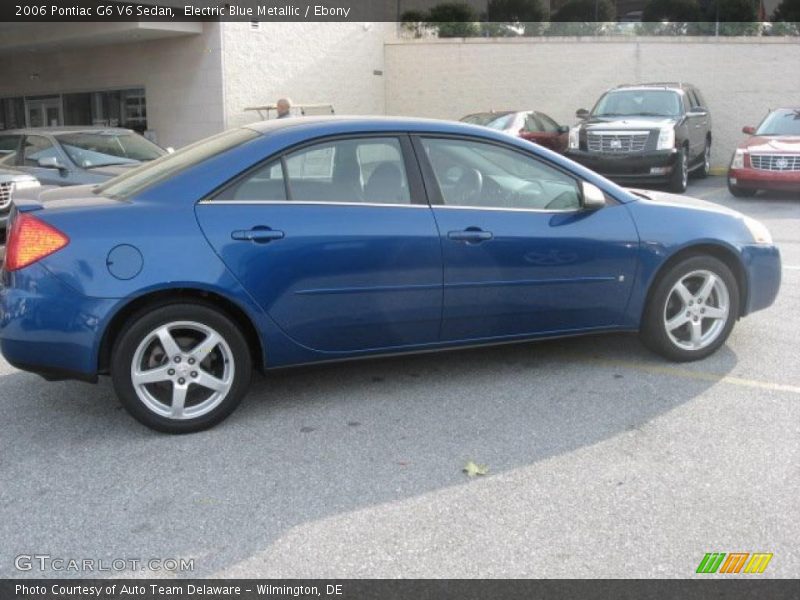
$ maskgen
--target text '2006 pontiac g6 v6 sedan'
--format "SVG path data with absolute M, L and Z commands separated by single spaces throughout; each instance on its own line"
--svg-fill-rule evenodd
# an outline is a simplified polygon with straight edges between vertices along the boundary
M 724 344 L 737 318 L 771 305 L 779 290 L 781 269 L 779 253 L 764 225 L 735 212 L 696 199 L 626 190 L 551 151 L 491 130 L 464 124 L 410 119 L 341 117 L 276 120 L 224 132 L 95 187 L 81 186 L 44 192 L 38 199 L 21 199 L 12 213 L 0 298 L 0 349 L 10 364 L 52 379 L 69 377 L 92 381 L 110 373 L 119 398 L 132 415 L 150 427 L 171 433 L 206 429 L 229 415 L 246 393 L 253 367 L 263 369 L 329 360 L 608 331 L 639 331 L 648 346 L 674 361 L 703 359 Z

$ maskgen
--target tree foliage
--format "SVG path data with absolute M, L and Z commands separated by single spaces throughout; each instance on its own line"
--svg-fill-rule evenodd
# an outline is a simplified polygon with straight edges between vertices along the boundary
M 478 23 L 478 16 L 473 8 L 465 2 L 446 2 L 434 6 L 428 11 L 426 21 L 432 26 L 437 28 L 439 37 L 473 37 L 479 35 L 480 31 Z

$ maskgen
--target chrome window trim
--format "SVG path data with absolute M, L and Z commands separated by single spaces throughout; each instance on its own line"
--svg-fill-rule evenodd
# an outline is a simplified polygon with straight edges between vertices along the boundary
M 207 205 L 211 204 L 216 205 L 285 205 L 289 206 L 294 205 L 349 206 L 391 207 L 408 208 L 430 208 L 428 204 L 397 203 L 340 202 L 289 200 L 225 200 L 203 199 L 198 204 Z

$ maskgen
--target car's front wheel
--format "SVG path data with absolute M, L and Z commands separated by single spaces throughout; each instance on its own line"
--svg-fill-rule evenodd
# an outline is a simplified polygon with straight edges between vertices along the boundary
M 116 392 L 123 405 L 133 417 L 153 429 L 171 433 L 187 433 L 201 430 L 219 423 L 233 411 L 246 393 L 251 377 L 251 358 L 247 342 L 234 322 L 216 309 L 201 303 L 179 303 L 159 306 L 135 315 L 115 343 L 111 363 L 111 373 Z
M 739 290 L 735 277 L 725 263 L 713 257 L 697 255 L 687 259 L 674 266 L 657 281 L 649 299 L 641 329 L 643 340 L 648 347 L 667 358 L 677 361 L 690 361 L 705 358 L 717 350 L 728 338 L 739 312 Z

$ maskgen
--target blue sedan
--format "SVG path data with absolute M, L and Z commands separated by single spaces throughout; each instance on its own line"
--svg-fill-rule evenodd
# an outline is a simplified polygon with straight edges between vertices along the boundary
M 311 118 L 273 121 L 227 131 L 99 185 L 56 189 L 16 203 L 0 287 L 0 350 L 11 364 L 52 379 L 75 378 L 91 381 L 110 373 L 119 399 L 135 418 L 161 432 L 190 432 L 213 426 L 232 412 L 247 391 L 252 370 L 368 356 L 611 331 L 639 331 L 648 347 L 675 361 L 706 358 L 723 344 L 738 318 L 771 305 L 779 290 L 781 269 L 779 253 L 764 225 L 735 212 L 690 198 L 625 190 L 556 153 L 492 130 L 458 123 L 392 118 Z

